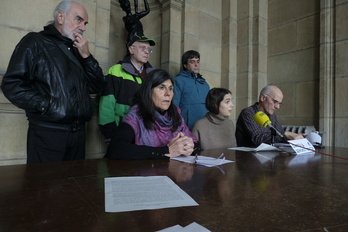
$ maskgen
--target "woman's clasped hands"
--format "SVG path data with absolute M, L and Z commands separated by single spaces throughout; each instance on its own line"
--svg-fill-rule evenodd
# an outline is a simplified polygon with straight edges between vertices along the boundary
M 194 150 L 194 143 L 191 137 L 186 136 L 181 132 L 179 132 L 169 143 L 167 146 L 168 146 L 169 150 L 169 154 L 166 154 L 166 156 L 170 157 L 174 157 L 182 155 L 188 156 L 192 154 Z

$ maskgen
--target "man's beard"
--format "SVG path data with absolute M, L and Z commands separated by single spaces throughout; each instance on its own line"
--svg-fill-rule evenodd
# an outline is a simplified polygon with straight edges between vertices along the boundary
M 83 35 L 83 31 L 78 29 L 79 30 L 73 31 L 69 31 L 67 27 L 67 24 L 64 23 L 63 26 L 62 30 L 63 30 L 64 35 L 70 39 L 74 42 L 76 40 L 73 34 L 75 32 L 79 33 L 79 34 Z

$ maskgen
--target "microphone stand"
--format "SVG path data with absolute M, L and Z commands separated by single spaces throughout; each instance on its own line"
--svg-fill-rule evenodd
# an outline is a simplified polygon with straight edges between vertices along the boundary
M 273 146 L 275 142 L 275 136 L 277 135 L 276 131 L 274 127 L 270 127 L 271 133 L 271 145 Z

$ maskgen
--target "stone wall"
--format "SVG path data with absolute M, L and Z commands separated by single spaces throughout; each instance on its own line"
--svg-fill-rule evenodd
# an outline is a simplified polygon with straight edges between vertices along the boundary
M 345 103 L 348 98 L 348 93 L 347 89 L 348 83 L 348 22 L 348 16 L 347 12 L 348 8 L 348 0 L 327 1 L 321 0 L 327 4 L 322 7 L 327 6 L 322 10 L 326 13 L 329 11 L 331 15 L 333 15 L 334 19 L 330 29 L 335 34 L 331 34 L 334 39 L 333 49 L 331 55 L 334 54 L 333 61 L 333 69 L 334 67 L 331 83 L 333 88 L 331 90 L 334 94 L 332 101 L 333 107 L 330 108 L 334 109 L 334 114 L 329 116 L 325 114 L 322 120 L 324 122 L 328 120 L 331 122 L 333 120 L 332 126 L 334 130 L 327 128 L 326 131 L 332 134 L 334 143 L 337 146 L 344 147 L 348 147 L 348 134 L 347 130 L 348 126 L 348 108 Z M 323 86 L 327 86 L 327 82 L 323 82 Z M 333 2 L 337 4 L 330 7 Z M 327 81 L 326 77 L 323 81 Z M 326 29 L 326 36 L 328 32 Z M 330 96 L 329 93 L 325 93 Z
M 281 88 L 284 94 L 283 105 L 279 111 L 280 121 L 290 125 L 312 125 L 319 129 L 319 83 L 320 19 L 320 1 L 303 1 L 299 0 L 289 1 L 281 1 L 273 0 L 269 2 L 268 35 L 268 83 L 275 84 Z

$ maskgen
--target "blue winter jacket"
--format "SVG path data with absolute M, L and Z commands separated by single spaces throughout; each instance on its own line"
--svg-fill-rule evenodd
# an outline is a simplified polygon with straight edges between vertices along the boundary
M 208 111 L 205 106 L 205 100 L 208 93 L 210 89 L 209 85 L 203 77 L 199 73 L 197 79 L 193 72 L 182 71 L 174 78 L 174 96 L 173 101 L 175 105 L 181 109 L 181 114 L 190 130 L 191 130 L 195 122 L 200 119 L 203 118 Z

